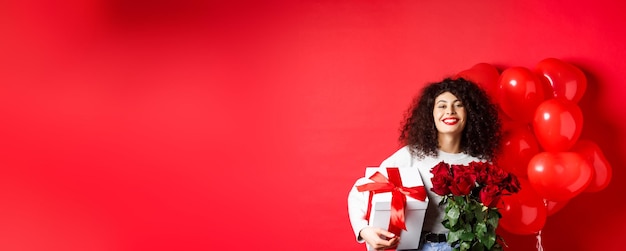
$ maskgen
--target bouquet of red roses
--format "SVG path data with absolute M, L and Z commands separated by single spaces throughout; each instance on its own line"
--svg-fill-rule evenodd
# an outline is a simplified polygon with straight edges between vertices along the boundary
M 446 205 L 444 218 L 442 224 L 449 230 L 447 242 L 451 244 L 454 250 L 502 250 L 501 244 L 496 242 L 497 237 L 496 230 L 501 216 L 496 206 L 501 196 L 519 192 L 520 184 L 516 176 L 490 163 L 484 162 L 472 162 L 467 165 L 450 165 L 444 162 L 440 162 L 430 172 L 434 174 L 431 179 L 433 186 L 432 191 L 443 197 L 440 205 Z

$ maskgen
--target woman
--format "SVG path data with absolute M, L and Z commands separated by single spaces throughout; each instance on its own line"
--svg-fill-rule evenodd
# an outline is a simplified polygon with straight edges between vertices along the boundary
M 406 114 L 401 130 L 400 141 L 404 146 L 381 163 L 380 167 L 405 167 L 418 168 L 429 197 L 429 203 L 424 221 L 421 245 L 418 250 L 451 250 L 450 245 L 444 240 L 448 230 L 442 225 L 444 207 L 438 205 L 441 200 L 440 196 L 431 191 L 432 186 L 430 169 L 442 161 L 451 164 L 467 164 L 473 161 L 491 161 L 498 149 L 501 135 L 497 109 L 483 90 L 475 84 L 462 78 L 456 79 L 447 78 L 440 82 L 428 84 L 422 91 L 421 95 L 415 99 Z M 350 220 L 358 242 L 367 242 L 370 246 L 380 250 L 392 248 L 398 244 L 400 238 L 385 230 L 369 226 L 364 217 L 368 201 L 368 192 L 358 192 L 355 187 L 368 181 L 365 177 L 358 180 L 350 192 L 348 198 L 348 205 Z

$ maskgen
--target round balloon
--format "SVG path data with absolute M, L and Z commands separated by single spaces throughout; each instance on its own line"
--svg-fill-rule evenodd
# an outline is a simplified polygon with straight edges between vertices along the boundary
M 539 153 L 539 146 L 534 135 L 528 126 L 519 126 L 503 133 L 503 135 L 501 152 L 496 159 L 496 163 L 502 168 L 507 171 L 513 173 L 519 177 L 526 177 L 527 175 L 528 164 L 531 158 Z
M 543 228 L 545 224 L 547 216 L 547 209 L 542 197 L 541 198 L 525 178 L 519 178 L 521 188 L 518 193 L 501 197 L 501 202 L 498 207 L 502 217 L 499 222 L 499 226 L 510 233 L 524 235 L 535 234 Z
M 587 188 L 591 181 L 592 169 L 583 158 L 580 154 L 573 152 L 541 152 L 533 157 L 528 164 L 528 180 L 536 191 L 545 199 L 558 202 L 568 200 L 574 197 Z
M 471 81 L 477 84 L 482 87 L 485 91 L 491 98 L 494 103 L 497 103 L 497 95 L 498 81 L 500 74 L 496 67 L 490 64 L 486 63 L 478 63 L 469 69 L 459 72 L 455 77 L 459 78 L 460 77 Z
M 567 151 L 575 144 L 581 134 L 583 123 L 583 117 L 582 112 L 576 103 L 563 99 L 550 99 L 541 103 L 536 109 L 532 125 L 537 139 L 542 148 L 546 151 L 554 152 Z
M 576 103 L 581 99 L 587 88 L 587 79 L 582 70 L 571 64 L 555 58 L 546 58 L 537 64 L 534 70 L 537 75 L 545 79 L 550 84 L 553 92 L 547 95 L 557 98 L 564 98 Z
M 503 71 L 499 79 L 498 97 L 500 106 L 505 113 L 514 120 L 528 123 L 532 121 L 535 110 L 544 99 L 544 93 L 542 84 L 538 77 L 528 69 L 523 67 L 512 67 Z
M 579 140 L 572 149 L 572 151 L 579 153 L 587 162 L 592 168 L 593 172 L 590 185 L 585 189 L 585 192 L 596 192 L 604 189 L 609 183 L 612 177 L 612 168 L 610 164 L 606 159 L 603 153 L 597 144 L 592 141 L 588 140 Z

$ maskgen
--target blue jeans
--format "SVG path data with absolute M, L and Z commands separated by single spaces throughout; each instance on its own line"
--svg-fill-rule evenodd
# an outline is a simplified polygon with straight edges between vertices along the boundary
M 423 242 L 418 249 L 410 250 L 413 251 L 451 251 L 452 247 L 446 242 Z M 410 251 L 408 250 L 396 250 L 399 251 Z

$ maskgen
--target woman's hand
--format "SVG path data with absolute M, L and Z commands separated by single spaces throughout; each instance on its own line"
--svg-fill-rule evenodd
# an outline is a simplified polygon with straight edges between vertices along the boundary
M 366 227 L 361 230 L 359 234 L 362 239 L 370 246 L 377 250 L 383 250 L 392 248 L 398 245 L 400 237 L 396 236 L 392 233 L 387 231 L 380 228 L 370 227 Z

